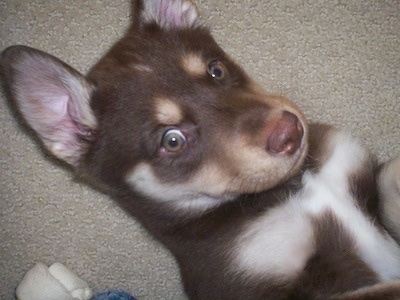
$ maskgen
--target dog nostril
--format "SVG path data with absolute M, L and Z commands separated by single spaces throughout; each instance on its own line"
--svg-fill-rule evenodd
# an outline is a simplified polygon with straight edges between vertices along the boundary
M 286 111 L 284 111 L 280 119 L 276 123 L 273 128 L 268 139 L 266 149 L 269 153 L 274 154 L 292 155 L 299 149 L 304 133 L 304 129 L 298 117 L 291 113 Z

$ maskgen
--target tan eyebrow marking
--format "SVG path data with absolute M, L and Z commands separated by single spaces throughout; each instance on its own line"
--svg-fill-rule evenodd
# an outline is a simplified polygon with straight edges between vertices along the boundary
M 206 69 L 206 65 L 203 59 L 200 55 L 193 53 L 188 53 L 190 54 L 185 54 L 182 58 L 181 64 L 184 70 L 189 74 L 193 76 L 200 76 L 205 74 L 207 70 Z
M 183 113 L 179 105 L 172 100 L 167 98 L 162 97 L 158 97 L 156 98 L 155 99 L 155 112 L 156 112 L 155 116 L 158 122 L 164 125 L 175 125 L 181 123 L 183 119 Z

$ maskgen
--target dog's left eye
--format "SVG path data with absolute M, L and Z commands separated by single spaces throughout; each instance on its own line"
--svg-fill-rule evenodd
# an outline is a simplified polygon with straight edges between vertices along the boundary
M 224 65 L 218 60 L 212 60 L 208 65 L 207 71 L 209 75 L 213 78 L 218 79 L 222 79 L 225 77 L 226 73 L 226 69 Z
M 169 152 L 177 152 L 179 151 L 185 146 L 186 142 L 186 138 L 185 136 L 180 130 L 176 129 L 171 129 L 167 131 L 163 134 L 162 141 L 162 145 L 165 150 Z

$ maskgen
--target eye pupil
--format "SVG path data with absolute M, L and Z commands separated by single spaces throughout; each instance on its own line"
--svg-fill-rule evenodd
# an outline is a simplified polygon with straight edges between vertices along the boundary
M 184 146 L 186 142 L 186 138 L 184 134 L 179 130 L 175 129 L 172 129 L 165 132 L 162 139 L 162 146 L 169 152 L 176 152 L 181 150 Z
M 174 148 L 178 146 L 179 146 L 179 142 L 177 137 L 171 137 L 168 141 L 168 143 L 169 147 Z
M 219 78 L 221 77 L 223 73 L 222 70 L 217 67 L 215 67 L 213 68 L 212 77 L 215 78 Z
M 216 60 L 212 61 L 211 61 L 208 66 L 208 72 L 211 77 L 215 79 L 223 79 L 225 76 L 225 69 L 223 65 L 220 61 Z

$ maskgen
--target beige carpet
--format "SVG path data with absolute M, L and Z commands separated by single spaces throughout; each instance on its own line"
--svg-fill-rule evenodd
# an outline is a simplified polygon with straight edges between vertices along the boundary
M 206 23 L 214 28 L 214 35 L 227 51 L 270 91 L 286 95 L 302 107 L 310 119 L 326 122 L 347 128 L 362 138 L 382 161 L 400 150 L 400 4 L 399 0 L 385 1 L 347 1 L 335 0 L 309 1 L 275 0 L 261 1 L 239 0 L 200 0 L 198 5 Z M 38 260 L 48 264 L 58 261 L 65 264 L 84 278 L 94 289 L 123 288 L 135 293 L 140 299 L 184 299 L 175 265 L 169 254 L 142 229 L 135 220 L 125 215 L 111 200 L 74 180 L 69 172 L 43 154 L 27 133 L 22 131 L 1 94 L 0 115 L 0 299 L 12 299 L 14 289 L 26 271 Z M 61 58 L 82 72 L 86 71 L 124 30 L 128 26 L 130 9 L 128 0 L 51 0 L 0 0 L 0 50 L 12 44 L 23 44 L 42 49 Z

